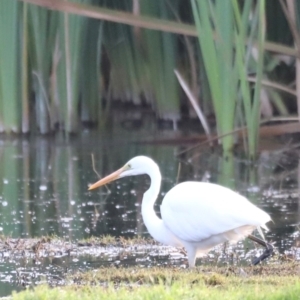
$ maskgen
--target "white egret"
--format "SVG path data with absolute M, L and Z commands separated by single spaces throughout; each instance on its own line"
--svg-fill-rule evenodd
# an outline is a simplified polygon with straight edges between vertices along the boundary
M 150 188 L 144 193 L 142 204 L 142 214 L 143 220 L 149 232 L 155 240 L 166 245 L 170 245 L 176 247 L 184 247 L 187 251 L 189 266 L 194 268 L 196 258 L 202 256 L 213 247 L 226 241 L 235 242 L 247 236 L 266 247 L 267 249 L 263 256 L 258 259 L 255 264 L 271 254 L 273 247 L 262 240 L 250 235 L 254 229 L 258 229 L 263 238 L 261 227 L 267 230 L 266 223 L 272 219 L 268 214 L 251 203 L 244 197 L 233 191 L 228 188 L 215 184 L 204 182 L 184 182 L 179 184 L 174 187 L 166 194 L 160 207 L 162 220 L 157 216 L 154 210 L 154 204 L 160 191 L 161 179 L 161 174 L 158 166 L 153 160 L 148 157 L 142 156 L 137 156 L 128 161 L 123 167 L 104 178 L 91 185 L 88 190 L 91 190 L 123 177 L 137 175 L 146 174 L 150 176 L 151 182 Z

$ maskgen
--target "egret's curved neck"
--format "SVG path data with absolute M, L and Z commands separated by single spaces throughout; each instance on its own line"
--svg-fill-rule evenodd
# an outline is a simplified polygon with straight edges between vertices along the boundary
M 155 240 L 168 245 L 179 246 L 179 243 L 176 237 L 169 230 L 165 225 L 162 219 L 157 216 L 154 210 L 154 204 L 158 196 L 160 190 L 161 182 L 161 174 L 157 165 L 153 161 L 153 166 L 147 170 L 147 174 L 150 176 L 151 182 L 150 188 L 144 193 L 142 204 L 142 214 L 143 220 L 149 232 Z
M 149 188 L 144 194 L 142 205 L 142 213 L 145 224 L 149 231 L 148 224 L 150 228 L 150 223 L 147 222 L 155 220 L 158 221 L 162 221 L 157 216 L 154 210 L 154 204 L 158 196 L 160 190 L 161 182 L 161 174 L 157 165 L 153 162 L 153 165 L 148 169 L 147 173 L 151 179 L 151 183 Z M 151 220 L 149 219 L 148 221 L 148 216 L 150 217 L 151 215 Z
M 149 189 L 144 193 L 142 204 L 142 214 L 143 220 L 150 234 L 156 239 L 157 239 L 156 233 L 158 229 L 161 225 L 162 221 L 156 214 L 154 210 L 154 204 L 158 196 L 160 190 L 161 182 L 161 174 L 157 165 L 153 162 L 147 169 L 147 175 L 149 175 L 151 182 Z

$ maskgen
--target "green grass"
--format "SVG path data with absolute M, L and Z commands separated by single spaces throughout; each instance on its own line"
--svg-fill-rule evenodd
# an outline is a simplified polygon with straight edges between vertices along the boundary
M 242 270 L 238 267 L 226 267 L 222 268 L 210 267 L 202 267 L 192 270 L 187 270 L 167 268 L 104 268 L 86 273 L 79 273 L 72 276 L 69 281 L 74 283 L 70 286 L 55 288 L 50 288 L 46 286 L 40 286 L 35 289 L 13 294 L 13 299 L 41 299 L 45 300 L 56 299 L 78 299 L 82 300 L 87 299 L 163 299 L 279 299 L 299 299 L 300 291 L 300 286 L 298 274 L 299 264 L 284 264 L 282 265 L 267 265 L 255 267 L 246 267 Z

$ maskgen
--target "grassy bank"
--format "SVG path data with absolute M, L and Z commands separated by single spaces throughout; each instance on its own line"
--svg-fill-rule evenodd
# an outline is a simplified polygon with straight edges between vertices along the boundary
M 202 267 L 192 270 L 165 268 L 101 268 L 97 270 L 86 273 L 79 273 L 72 275 L 69 279 L 70 286 L 53 288 L 42 286 L 13 295 L 13 299 L 82 299 L 193 299 L 299 299 L 300 290 L 300 286 L 298 274 L 300 270 L 298 263 L 282 263 L 284 264 L 266 265 L 255 267 L 250 266 L 244 267 Z

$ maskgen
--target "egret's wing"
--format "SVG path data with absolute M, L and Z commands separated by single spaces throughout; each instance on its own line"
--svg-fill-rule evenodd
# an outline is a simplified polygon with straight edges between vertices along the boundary
M 197 242 L 210 237 L 239 227 L 248 225 L 253 226 L 262 226 L 270 220 L 270 216 L 266 213 L 249 202 L 246 198 L 227 188 L 215 184 L 198 182 L 184 182 L 171 189 L 166 195 L 161 206 L 161 212 L 162 218 L 166 226 L 178 237 L 183 240 L 191 242 Z

